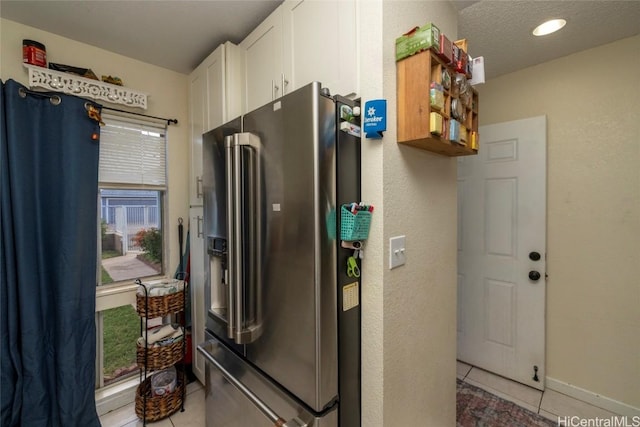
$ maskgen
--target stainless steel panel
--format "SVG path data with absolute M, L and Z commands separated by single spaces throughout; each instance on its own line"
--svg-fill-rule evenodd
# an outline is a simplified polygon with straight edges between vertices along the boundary
M 208 358 L 206 368 L 206 427 L 273 427 L 278 419 L 282 420 L 284 427 L 338 427 L 337 412 L 335 408 L 320 417 L 308 411 L 299 403 L 258 371 L 253 368 L 207 333 L 207 342 L 200 345 L 199 350 Z
M 260 339 L 246 346 L 246 353 L 249 360 L 317 412 L 331 405 L 337 397 L 337 334 L 336 267 L 335 218 L 336 213 L 335 152 L 335 106 L 333 100 L 320 95 L 320 84 L 315 82 L 244 116 L 243 131 L 255 134 L 261 141 L 261 157 L 263 176 L 263 249 L 262 264 L 264 330 Z

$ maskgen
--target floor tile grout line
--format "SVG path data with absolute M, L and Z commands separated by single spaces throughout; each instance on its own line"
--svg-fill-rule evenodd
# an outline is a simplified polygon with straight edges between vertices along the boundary
M 539 403 L 538 406 L 538 414 L 540 414 L 541 408 L 542 400 L 544 396 L 545 390 L 542 390 L 540 397 Z
M 465 382 L 466 382 L 466 379 L 473 368 L 474 367 L 469 365 L 469 368 L 466 374 L 463 376 L 462 381 Z

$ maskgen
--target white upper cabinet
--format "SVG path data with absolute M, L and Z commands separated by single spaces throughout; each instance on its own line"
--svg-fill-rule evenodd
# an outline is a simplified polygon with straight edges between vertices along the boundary
M 189 85 L 189 104 L 190 148 L 190 161 L 191 159 L 189 190 L 190 195 L 189 200 L 190 205 L 202 205 L 202 187 L 201 183 L 202 171 L 202 159 L 198 155 L 202 150 L 202 135 L 205 131 L 207 120 L 206 114 L 207 106 L 206 87 L 207 89 L 206 75 L 199 73 L 197 68 L 190 76 Z
M 205 132 L 214 128 L 223 123 L 226 118 L 225 109 L 225 97 L 226 93 L 225 88 L 225 47 L 223 44 L 213 52 L 205 61 L 202 65 L 207 84 L 206 99 L 208 108 L 206 120 Z
M 244 101 L 244 112 L 250 111 L 313 81 L 319 81 L 334 94 L 348 95 L 359 92 L 357 67 L 358 55 L 357 30 L 357 7 L 356 0 L 285 0 L 283 4 L 261 23 L 240 45 L 243 52 L 245 64 Z
M 282 51 L 283 47 L 282 38 L 282 10 L 280 6 L 241 42 L 240 47 L 243 51 L 245 68 L 244 112 L 248 112 L 281 96 L 283 71 L 282 64 Z
M 334 94 L 347 95 L 359 92 L 357 65 L 358 55 L 356 0 L 329 0 L 325 1 L 309 0 L 286 0 L 283 4 L 284 52 L 285 76 L 288 81 L 287 91 L 299 88 L 313 81 L 319 81 Z
M 242 113 L 242 50 L 234 44 L 228 42 L 221 45 L 198 66 L 191 74 L 189 80 L 190 131 L 191 169 L 191 178 L 189 188 L 191 206 L 202 206 L 202 135 Z

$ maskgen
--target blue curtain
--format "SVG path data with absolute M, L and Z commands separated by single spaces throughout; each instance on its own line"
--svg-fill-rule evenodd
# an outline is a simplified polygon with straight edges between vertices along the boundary
M 98 146 L 99 124 L 88 116 L 84 99 L 63 95 L 56 98 L 30 93 L 20 84 L 10 80 L 3 84 L 0 93 L 0 109 L 1 131 L 0 140 L 1 202 L 0 209 L 1 231 L 0 263 L 1 309 L 1 421 L 1 426 L 48 427 L 100 426 L 95 407 L 95 303 L 97 248 L 97 214 Z

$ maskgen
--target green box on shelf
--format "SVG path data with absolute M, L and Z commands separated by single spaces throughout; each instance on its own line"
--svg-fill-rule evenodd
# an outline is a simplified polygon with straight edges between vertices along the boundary
M 439 52 L 440 44 L 440 30 L 432 22 L 421 27 L 415 27 L 415 28 L 396 39 L 396 61 L 398 61 L 419 52 L 432 49 L 436 52 Z

